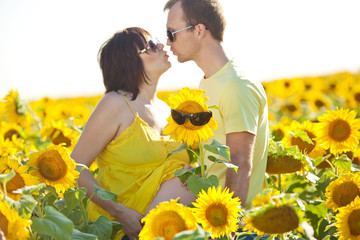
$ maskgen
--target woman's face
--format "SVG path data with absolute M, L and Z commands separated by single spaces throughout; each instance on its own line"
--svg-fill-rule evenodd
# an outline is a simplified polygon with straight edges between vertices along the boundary
M 164 51 L 164 45 L 161 43 L 147 36 L 146 39 L 147 40 L 146 47 L 143 49 L 139 49 L 139 54 L 141 59 L 142 59 L 146 73 L 151 80 L 152 77 L 157 78 L 159 77 L 172 66 L 168 59 L 169 57 L 166 51 Z

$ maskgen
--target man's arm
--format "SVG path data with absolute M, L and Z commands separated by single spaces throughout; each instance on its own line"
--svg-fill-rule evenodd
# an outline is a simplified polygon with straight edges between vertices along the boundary
M 230 149 L 231 163 L 239 167 L 236 175 L 232 169 L 228 169 L 226 175 L 226 185 L 230 191 L 234 191 L 234 197 L 239 197 L 241 201 L 243 208 L 245 205 L 249 188 L 250 177 L 252 168 L 253 153 L 255 142 L 256 136 L 248 132 L 234 132 L 226 135 L 226 144 Z

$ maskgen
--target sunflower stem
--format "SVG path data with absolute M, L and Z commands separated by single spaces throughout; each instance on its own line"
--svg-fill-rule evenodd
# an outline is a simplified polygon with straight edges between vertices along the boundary
M 80 203 L 80 207 L 82 214 L 83 219 L 86 226 L 88 225 L 88 219 L 87 210 L 86 210 L 83 202 L 81 199 Z M 77 181 L 76 184 L 76 188 L 79 189 L 79 186 Z
M 204 157 L 205 150 L 204 152 L 203 147 L 200 137 L 199 139 L 199 144 L 200 158 L 201 174 L 202 178 L 205 178 L 206 177 L 205 174 Z
M 6 184 L 7 182 L 1 183 L 3 184 L 4 194 L 3 192 L 4 196 L 3 201 L 4 199 L 4 202 L 7 197 L 7 193 Z
M 35 122 L 36 124 L 36 126 L 39 132 L 42 128 L 42 126 L 41 122 L 34 111 L 33 111 L 28 102 L 25 102 L 25 107 L 28 111 Z
M 278 182 L 279 180 L 278 185 L 278 189 L 281 194 L 282 190 L 281 187 L 282 189 L 281 181 L 281 172 L 278 176 Z

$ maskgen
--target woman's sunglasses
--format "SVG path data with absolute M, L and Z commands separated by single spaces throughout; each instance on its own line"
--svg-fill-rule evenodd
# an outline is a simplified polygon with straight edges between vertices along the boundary
M 193 27 L 193 25 L 191 25 L 189 26 L 184 28 L 173 32 L 172 30 L 168 29 L 166 30 L 167 36 L 170 42 L 174 42 L 175 40 L 175 34 L 182 31 Z
M 176 123 L 180 125 L 184 124 L 186 119 L 189 119 L 191 123 L 195 126 L 202 126 L 208 123 L 210 120 L 212 116 L 212 112 L 211 111 L 207 112 L 203 112 L 193 113 L 189 114 L 180 112 L 173 109 L 171 111 L 171 115 L 173 119 Z
M 139 54 L 149 51 L 158 52 L 158 49 L 159 51 L 161 45 L 162 45 L 160 41 L 159 40 L 155 38 L 156 39 L 151 39 L 146 43 L 145 48 L 139 51 L 138 54 Z

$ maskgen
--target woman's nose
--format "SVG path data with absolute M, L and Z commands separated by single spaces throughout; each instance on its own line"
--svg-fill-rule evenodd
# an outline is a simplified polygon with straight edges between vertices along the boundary
M 159 43 L 157 47 L 159 49 L 157 50 L 161 50 L 160 51 L 164 49 L 164 44 L 160 43 Z

